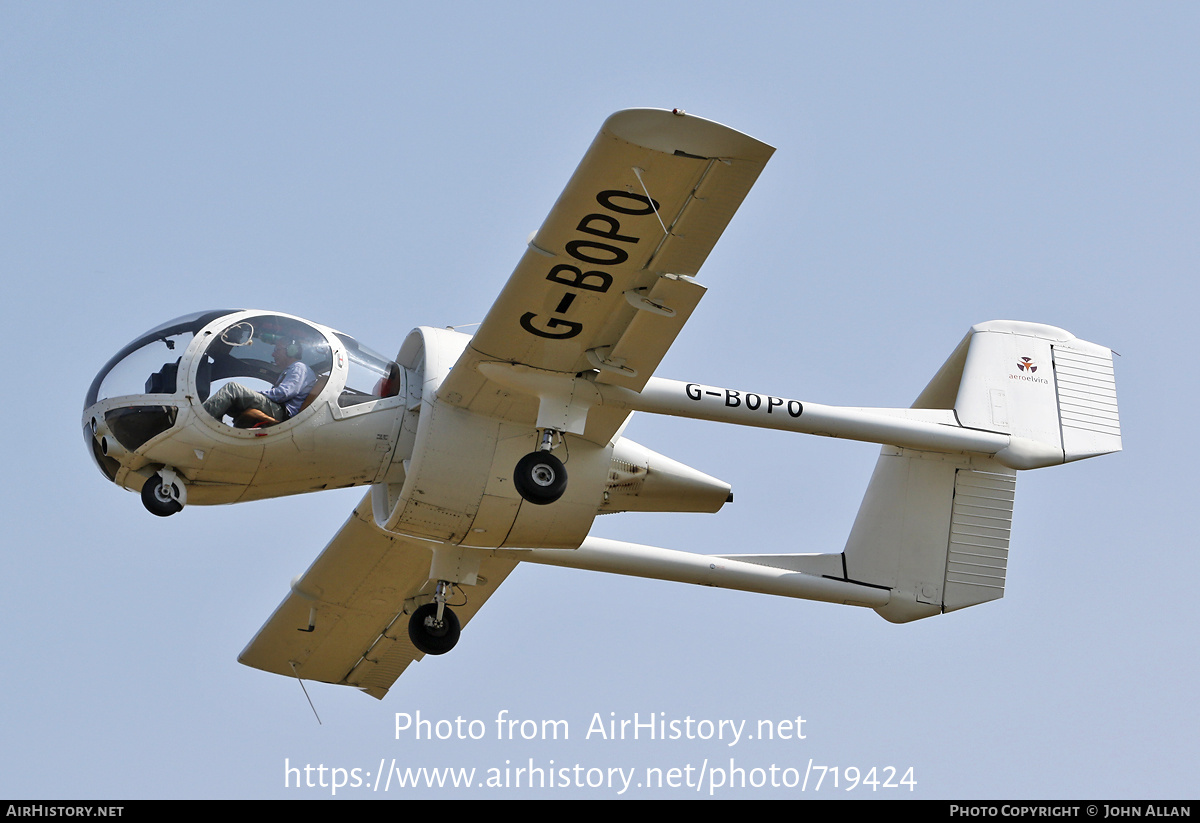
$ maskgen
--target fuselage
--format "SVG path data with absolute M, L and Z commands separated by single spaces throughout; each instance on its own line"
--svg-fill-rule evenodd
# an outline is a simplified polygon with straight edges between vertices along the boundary
M 83 417 L 84 434 L 98 467 L 115 484 L 137 492 L 164 471 L 185 486 L 187 505 L 222 504 L 371 484 L 376 524 L 387 531 L 444 542 L 487 547 L 522 545 L 574 547 L 583 539 L 597 513 L 623 510 L 716 511 L 728 496 L 728 485 L 617 436 L 605 445 L 570 437 L 565 447 L 572 479 L 567 495 L 553 506 L 524 506 L 512 483 L 512 466 L 537 438 L 534 426 L 494 420 L 437 401 L 437 390 L 471 338 L 458 332 L 423 327 L 410 332 L 396 360 L 389 360 L 336 330 L 289 315 L 251 310 L 198 312 L 158 326 L 127 345 L 106 364 L 90 386 Z M 220 419 L 204 404 L 231 381 L 255 392 L 266 392 L 283 377 L 278 351 L 289 346 L 316 379 L 297 410 L 283 420 L 269 422 L 233 411 Z
M 404 371 L 395 364 L 332 329 L 285 315 L 253 311 L 215 311 L 186 316 L 157 327 L 122 349 L 97 376 L 90 389 L 83 418 L 85 434 L 99 467 L 112 482 L 136 491 L 164 465 L 173 468 L 187 484 L 188 504 L 220 504 L 384 481 L 398 442 L 406 400 Z M 281 371 L 271 358 L 277 337 L 299 341 L 303 358 L 317 379 L 301 410 L 274 426 L 242 429 L 236 419 L 226 423 L 205 410 L 203 403 L 225 383 L 236 381 L 253 390 L 269 390 Z

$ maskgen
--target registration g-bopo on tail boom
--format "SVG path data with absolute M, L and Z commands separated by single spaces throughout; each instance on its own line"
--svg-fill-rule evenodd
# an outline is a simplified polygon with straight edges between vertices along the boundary
M 1001 320 L 974 326 L 908 409 L 838 408 L 753 390 L 663 379 L 652 376 L 706 289 L 694 277 L 774 150 L 720 124 L 675 112 L 631 109 L 610 116 L 475 335 L 422 326 L 411 332 L 392 361 L 344 334 L 295 317 L 255 310 L 219 310 L 189 315 L 154 328 L 114 356 L 91 384 L 83 419 L 86 440 L 102 472 L 116 484 L 139 493 L 152 513 L 359 485 L 370 486 L 367 496 L 241 654 L 240 661 L 267 671 L 356 686 L 380 698 L 411 661 L 451 650 L 466 623 L 520 561 L 541 563 L 870 607 L 890 621 L 904 622 L 999 598 L 1003 595 L 1016 472 L 1118 451 L 1121 446 L 1111 351 L 1050 326 Z M 634 411 L 881 443 L 883 450 L 842 553 L 711 556 L 588 537 L 597 514 L 623 511 L 716 512 L 732 498 L 730 485 L 621 436 Z

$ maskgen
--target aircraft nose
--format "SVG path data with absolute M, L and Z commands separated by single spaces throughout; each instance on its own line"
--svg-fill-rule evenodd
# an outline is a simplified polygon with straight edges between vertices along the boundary
M 129 406 L 110 410 L 104 414 L 104 423 L 118 444 L 129 451 L 136 450 L 149 440 L 173 427 L 177 418 L 178 410 L 174 405 L 153 404 Z
M 154 404 L 124 406 L 105 410 L 97 410 L 85 416 L 83 427 L 85 440 L 89 441 L 93 456 L 102 472 L 112 480 L 124 457 L 140 448 L 151 439 L 173 427 L 178 415 L 178 410 L 174 405 Z
M 99 416 L 91 416 L 85 415 L 82 428 L 85 441 L 89 448 L 89 452 L 97 466 L 107 479 L 114 482 L 120 466 L 119 461 L 109 455 L 103 444 L 103 435 Z

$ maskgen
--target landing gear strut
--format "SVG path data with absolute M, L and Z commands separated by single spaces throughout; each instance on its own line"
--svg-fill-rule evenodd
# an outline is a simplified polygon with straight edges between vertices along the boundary
M 457 644 L 461 631 L 461 626 L 457 617 L 451 609 L 445 605 L 446 594 L 450 584 L 439 579 L 434 601 L 417 608 L 410 618 L 408 629 L 410 640 L 417 649 L 425 654 L 438 655 L 448 652 Z
M 567 482 L 567 472 L 562 462 L 551 453 L 554 431 L 545 429 L 538 450 L 526 455 L 516 465 L 513 478 L 515 488 L 524 500 L 536 505 L 548 505 L 558 500 L 566 490 Z

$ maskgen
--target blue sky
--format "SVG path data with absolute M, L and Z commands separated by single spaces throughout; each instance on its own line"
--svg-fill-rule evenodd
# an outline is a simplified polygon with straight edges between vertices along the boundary
M 9 356 L 2 576 L 5 580 L 0 794 L 36 797 L 322 797 L 333 789 L 286 787 L 285 764 L 377 772 L 380 764 L 505 770 L 509 768 L 654 769 L 912 768 L 917 789 L 712 788 L 717 797 L 1194 797 L 1197 717 L 1195 476 L 1187 443 L 1197 398 L 1195 321 L 1200 179 L 1200 12 L 1188 4 L 505 4 L 49 4 L 0 5 L 0 255 Z M 308 686 L 325 725 L 317 726 L 297 684 L 238 665 L 235 657 L 360 498 L 356 490 L 186 512 L 160 521 L 95 471 L 78 432 L 85 387 L 112 352 L 155 323 L 220 305 L 281 310 L 336 327 L 391 355 L 414 325 L 460 325 L 480 320 L 607 114 L 628 106 L 681 107 L 774 144 L 778 150 L 699 276 L 710 289 L 658 374 L 841 405 L 908 405 L 972 323 L 1001 318 L 1049 323 L 1116 350 L 1125 453 L 1020 475 L 1005 599 L 903 627 L 865 610 L 547 568 L 518 568 L 449 655 L 414 665 L 381 704 L 346 688 Z M 626 433 L 645 445 L 732 483 L 738 501 L 718 515 L 623 515 L 599 519 L 594 534 L 709 553 L 841 550 L 876 456 L 873 446 L 639 415 Z M 634 717 L 804 722 L 804 740 L 605 740 L 585 734 L 594 719 Z M 337 796 L 617 796 L 603 788 L 340 790 Z M 430 741 L 395 732 L 396 712 L 485 723 L 485 739 Z M 568 721 L 570 740 L 496 740 L 495 718 Z M 625 797 L 706 797 L 693 788 L 629 788 Z

